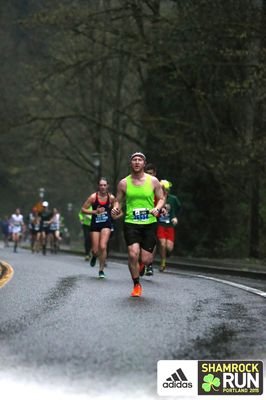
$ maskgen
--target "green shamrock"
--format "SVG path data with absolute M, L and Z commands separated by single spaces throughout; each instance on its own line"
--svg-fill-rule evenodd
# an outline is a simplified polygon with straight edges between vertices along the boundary
M 207 374 L 209 375 L 205 375 L 203 379 L 204 383 L 202 385 L 202 389 L 206 392 L 210 392 L 211 390 L 212 389 L 216 391 L 219 390 L 214 388 L 217 387 L 217 389 L 220 385 L 220 380 L 218 377 L 214 377 L 214 375 L 212 374 Z

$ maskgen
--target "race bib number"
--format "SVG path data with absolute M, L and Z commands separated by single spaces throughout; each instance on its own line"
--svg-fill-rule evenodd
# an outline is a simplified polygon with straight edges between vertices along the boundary
M 106 212 L 99 214 L 96 215 L 95 222 L 98 223 L 102 223 L 107 221 L 108 219 L 108 213 Z
M 133 210 L 133 220 L 138 221 L 143 221 L 148 220 L 149 214 L 149 210 L 145 208 L 138 208 Z
M 170 222 L 170 220 L 169 215 L 165 215 L 164 217 L 164 215 L 160 215 L 159 220 L 159 222 L 169 224 Z

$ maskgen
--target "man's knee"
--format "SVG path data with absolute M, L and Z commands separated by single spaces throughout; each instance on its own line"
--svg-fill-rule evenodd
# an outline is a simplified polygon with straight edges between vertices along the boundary
M 139 251 L 138 251 L 135 249 L 129 249 L 128 254 L 129 258 L 131 262 L 137 262 L 139 258 Z

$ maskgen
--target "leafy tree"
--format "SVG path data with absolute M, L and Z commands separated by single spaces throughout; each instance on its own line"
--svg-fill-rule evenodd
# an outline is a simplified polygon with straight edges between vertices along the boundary
M 101 169 L 96 173 L 107 175 L 114 190 L 117 180 L 127 173 L 128 161 L 125 155 L 137 149 L 145 151 L 149 161 L 156 163 L 160 178 L 170 179 L 183 204 L 184 211 L 179 224 L 178 253 L 205 256 L 259 256 L 265 239 L 265 206 L 263 200 L 265 189 L 265 169 L 264 164 L 265 142 L 265 0 L 227 0 L 221 1 L 195 0 L 146 0 L 58 1 L 25 2 L 19 4 L 14 0 L 10 4 L 13 24 L 7 23 L 6 44 L 15 61 L 8 72 L 9 60 L 1 66 L 4 92 L 1 109 L 3 130 L 1 141 L 5 150 L 10 141 L 24 150 L 10 158 L 10 167 L 6 168 L 6 153 L 3 149 L 1 180 L 7 187 L 12 181 L 18 193 L 24 193 L 25 199 L 40 186 L 48 187 L 54 199 L 60 203 L 74 191 L 80 199 L 95 186 L 95 170 L 93 154 L 101 155 Z M 55 189 L 50 181 L 51 171 L 55 171 L 60 190 Z M 23 162 L 30 157 L 32 165 Z M 36 169 L 41 172 L 36 177 Z M 64 186 L 64 196 L 60 195 Z

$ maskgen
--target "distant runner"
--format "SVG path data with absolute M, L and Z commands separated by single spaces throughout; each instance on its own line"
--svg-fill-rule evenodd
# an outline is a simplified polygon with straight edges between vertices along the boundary
M 78 215 L 79 219 L 79 220 L 81 224 L 83 233 L 84 245 L 85 257 L 85 261 L 89 261 L 90 259 L 91 240 L 90 235 L 90 229 L 92 217 L 92 215 L 86 214 L 83 213 L 81 209 Z M 92 210 L 92 208 L 90 205 L 89 210 Z
M 12 232 L 12 238 L 14 245 L 14 252 L 18 252 L 17 251 L 18 244 L 22 236 L 23 231 L 24 227 L 24 220 L 19 208 L 18 207 L 15 211 L 15 213 L 11 215 L 10 223 Z
M 40 226 L 41 237 L 42 251 L 43 255 L 46 255 L 47 239 L 50 233 L 50 226 L 53 215 L 52 211 L 49 210 L 49 204 L 47 201 L 43 201 L 42 204 L 43 210 L 39 213 L 41 221 Z
M 160 183 L 164 191 L 165 199 L 164 213 L 159 215 L 158 221 L 157 232 L 157 236 L 159 243 L 159 249 L 161 258 L 160 265 L 160 272 L 164 272 L 166 268 L 166 258 L 169 257 L 172 252 L 174 247 L 175 237 L 175 228 L 178 223 L 178 218 L 180 213 L 181 207 L 181 203 L 177 196 L 173 195 L 169 193 L 172 183 L 166 180 L 161 180 Z

